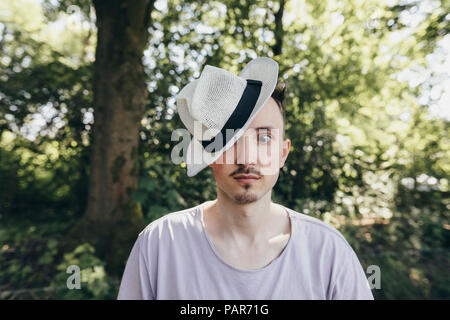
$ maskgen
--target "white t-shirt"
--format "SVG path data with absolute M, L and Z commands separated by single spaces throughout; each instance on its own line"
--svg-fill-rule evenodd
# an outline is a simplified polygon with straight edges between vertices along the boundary
M 215 247 L 205 228 L 203 217 L 203 207 L 212 201 L 208 201 L 192 208 L 167 214 L 149 224 L 139 235 L 132 249 L 124 271 L 117 299 L 138 299 L 235 300 L 350 299 L 373 299 L 365 273 L 354 251 L 339 231 L 319 220 L 283 206 L 289 214 L 291 225 L 291 235 L 287 244 L 279 256 L 263 268 L 249 270 L 236 268 L 222 259 Z

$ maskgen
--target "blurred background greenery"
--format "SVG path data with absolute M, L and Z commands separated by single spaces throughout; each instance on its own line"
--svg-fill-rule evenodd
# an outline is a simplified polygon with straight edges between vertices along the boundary
M 0 299 L 115 299 L 124 265 L 138 230 L 160 216 L 215 198 L 215 182 L 209 168 L 194 178 L 187 178 L 185 164 L 175 165 L 169 160 L 172 148 L 177 142 L 170 142 L 171 131 L 182 126 L 175 109 L 175 95 L 186 83 L 199 75 L 205 64 L 215 65 L 236 73 L 250 60 L 258 56 L 268 56 L 280 63 L 280 76 L 287 84 L 286 132 L 292 143 L 291 152 L 273 193 L 273 200 L 296 210 L 323 220 L 341 231 L 355 250 L 364 268 L 374 264 L 381 268 L 381 289 L 372 290 L 376 299 L 450 299 L 449 142 L 450 98 L 450 0 L 390 0 L 378 1 L 342 0 L 320 1 L 305 0 L 147 1 L 130 1 L 126 12 L 137 11 L 135 3 L 149 3 L 148 37 L 142 44 L 142 62 L 146 87 L 145 107 L 139 115 L 136 139 L 140 142 L 134 161 L 138 164 L 137 183 L 128 194 L 141 220 L 128 230 L 129 237 L 123 243 L 123 252 L 111 259 L 112 252 L 94 237 L 104 238 L 102 232 L 90 229 L 90 236 L 78 235 L 76 225 L 87 217 L 92 160 L 95 97 L 101 68 L 95 67 L 99 22 L 118 18 L 106 12 L 97 17 L 102 0 L 1 0 L 0 5 Z M 82 290 L 68 290 L 66 267 L 73 264 L 79 265 L 82 271 Z M 122 244 L 119 229 L 107 235 Z M 128 46 L 117 36 L 118 46 Z M 112 9 L 121 0 L 108 2 Z

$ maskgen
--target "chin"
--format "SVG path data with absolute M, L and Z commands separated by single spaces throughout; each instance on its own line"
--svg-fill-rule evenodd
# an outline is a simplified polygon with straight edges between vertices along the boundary
M 258 197 L 254 196 L 256 195 L 243 194 L 239 194 L 234 197 L 234 201 L 238 204 L 245 204 L 252 203 L 258 200 Z
M 256 194 L 249 192 L 243 192 L 235 195 L 234 194 L 234 199 L 236 203 L 241 204 L 245 204 L 252 203 L 258 200 L 258 198 Z

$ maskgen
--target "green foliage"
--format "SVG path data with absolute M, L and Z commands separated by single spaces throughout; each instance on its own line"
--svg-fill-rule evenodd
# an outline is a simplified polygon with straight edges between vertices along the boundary
M 139 187 L 131 196 L 140 205 L 147 224 L 166 213 L 187 208 L 216 196 L 216 185 L 209 167 L 193 178 L 187 178 L 185 164 L 174 165 L 170 160 L 172 149 L 179 141 L 169 141 L 173 131 L 183 126 L 174 108 L 174 97 L 186 83 L 196 77 L 206 63 L 237 72 L 248 61 L 257 56 L 271 56 L 280 63 L 280 77 L 287 82 L 286 115 L 286 137 L 291 138 L 291 151 L 273 192 L 273 200 L 338 227 L 360 257 L 364 267 L 375 264 L 380 266 L 382 274 L 381 290 L 373 290 L 376 299 L 450 298 L 447 272 L 450 268 L 449 197 L 450 148 L 448 119 L 430 116 L 427 104 L 419 103 L 419 97 L 428 84 L 412 86 L 398 77 L 405 70 L 427 68 L 427 56 L 448 31 L 448 1 L 433 2 L 437 7 L 425 14 L 417 26 L 411 27 L 402 16 L 414 13 L 420 5 L 417 1 L 386 6 L 378 1 L 330 1 L 325 4 L 314 1 L 286 1 L 283 29 L 275 25 L 274 13 L 279 10 L 279 2 L 227 0 L 220 2 L 195 2 L 169 1 L 166 7 L 153 10 L 149 44 L 144 57 L 149 93 L 145 115 L 141 122 L 138 162 Z M 11 293 L 16 290 L 51 286 L 50 298 L 114 299 L 117 288 L 116 279 L 105 272 L 107 261 L 86 242 L 70 252 L 62 252 L 61 243 L 70 223 L 76 221 L 85 208 L 89 173 L 89 148 L 92 132 L 92 68 L 95 38 L 90 1 L 43 1 L 42 6 L 20 6 L 21 1 L 8 1 L 0 3 L 0 8 L 9 8 L 12 14 L 0 17 L 0 237 L 0 291 L 7 298 L 37 297 Z M 67 265 L 78 264 L 84 272 L 82 290 L 68 290 L 65 286 Z M 73 26 L 59 31 L 48 27 L 48 21 L 65 20 L 77 6 L 81 15 L 79 26 L 86 22 L 88 29 Z M 35 115 L 45 111 L 51 114 L 35 135 L 28 133 Z M 281 39 L 281 55 L 273 56 L 273 49 Z M 402 38 L 399 31 L 412 28 L 410 36 Z
M 57 268 L 59 272 L 50 285 L 56 289 L 61 289 L 60 299 L 114 299 L 111 281 L 108 277 L 104 268 L 104 262 L 95 256 L 95 250 L 88 242 L 79 246 L 72 252 L 64 254 L 64 258 Z M 69 274 L 67 273 L 68 267 L 73 265 L 80 267 L 81 279 L 81 289 L 67 289 L 67 281 Z
M 8 219 L 3 218 L 0 227 L 0 238 L 2 239 L 0 250 L 0 265 L 2 266 L 0 270 L 0 298 L 22 298 L 24 297 L 15 292 L 17 288 L 28 289 L 47 286 L 55 273 L 56 264 L 61 255 L 59 248 L 59 244 L 63 235 L 67 228 L 68 222 L 63 220 L 39 222 L 37 219 L 27 219 L 23 217 L 20 219 Z
M 0 236 L 2 243 L 0 250 L 0 299 L 112 299 L 116 297 L 119 283 L 118 279 L 112 277 L 106 274 L 104 267 L 105 263 L 96 256 L 93 247 L 87 243 L 78 246 L 74 251 L 65 253 L 61 249 L 61 243 L 72 221 L 52 221 L 38 222 L 31 220 L 21 219 L 21 221 L 3 219 L 0 229 Z M 66 282 L 70 274 L 66 273 L 69 265 L 78 265 L 81 271 L 81 289 L 68 290 Z

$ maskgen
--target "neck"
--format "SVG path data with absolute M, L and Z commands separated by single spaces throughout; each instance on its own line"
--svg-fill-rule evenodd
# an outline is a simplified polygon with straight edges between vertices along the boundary
M 220 232 L 221 236 L 225 239 L 248 246 L 251 246 L 263 242 L 274 235 L 274 225 L 284 213 L 280 212 L 279 207 L 271 201 L 271 192 L 267 192 L 263 197 L 253 202 L 245 204 L 241 204 L 237 203 L 222 191 L 218 188 L 217 199 L 207 208 L 210 214 Z

